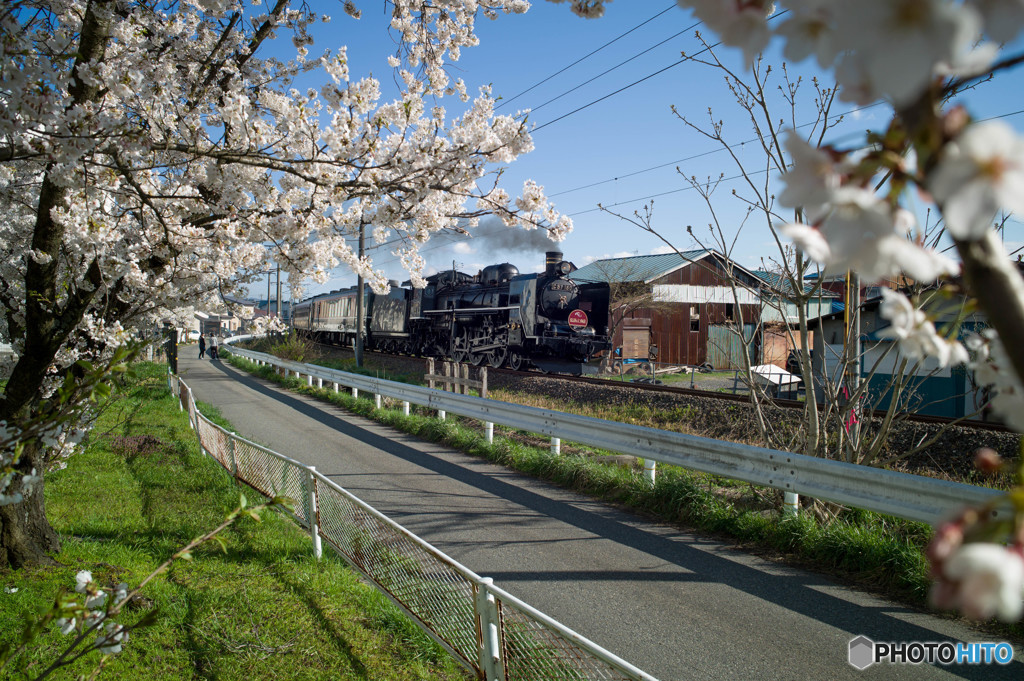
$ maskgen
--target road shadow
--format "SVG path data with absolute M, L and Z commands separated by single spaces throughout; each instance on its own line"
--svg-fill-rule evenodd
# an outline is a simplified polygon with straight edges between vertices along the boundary
M 959 641 L 934 629 L 901 620 L 890 613 L 913 612 L 911 608 L 885 603 L 885 610 L 862 606 L 825 593 L 820 588 L 836 586 L 824 576 L 793 569 L 768 572 L 709 553 L 623 521 L 627 512 L 608 508 L 607 512 L 589 511 L 511 484 L 508 469 L 500 468 L 501 479 L 440 458 L 370 431 L 349 420 L 358 416 L 334 414 L 324 409 L 341 409 L 327 404 L 312 404 L 262 379 L 217 363 L 217 371 L 323 425 L 372 447 L 431 471 L 576 527 L 589 533 L 645 553 L 695 574 L 682 576 L 681 580 L 721 583 L 808 618 L 849 633 L 851 639 L 862 634 L 875 641 L 900 642 Z M 961 678 L 980 681 L 1024 678 L 1024 662 L 1016 660 L 1006 665 L 961 665 L 941 667 L 942 671 Z M 581 581 L 609 578 L 608 573 L 575 572 L 537 573 L 533 577 Z M 672 579 L 666 575 L 638 570 L 632 573 L 617 573 L 610 578 L 650 581 Z M 522 573 L 490 574 L 500 586 L 502 579 L 522 578 Z M 408 434 L 394 431 L 395 437 L 410 438 Z M 536 480 L 520 474 L 523 479 Z

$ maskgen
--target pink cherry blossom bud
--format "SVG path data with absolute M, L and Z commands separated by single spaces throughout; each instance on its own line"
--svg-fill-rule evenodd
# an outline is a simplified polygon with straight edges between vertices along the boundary
M 949 138 L 954 138 L 960 134 L 970 121 L 970 117 L 965 107 L 961 106 L 955 106 L 942 118 L 942 125 L 944 134 Z
M 991 474 L 999 471 L 1002 467 L 1003 462 L 1001 456 L 994 450 L 986 446 L 975 451 L 974 456 L 974 463 L 976 468 L 983 472 Z
M 927 557 L 934 565 L 943 563 L 962 545 L 964 534 L 962 525 L 958 523 L 947 523 L 939 527 L 927 550 Z

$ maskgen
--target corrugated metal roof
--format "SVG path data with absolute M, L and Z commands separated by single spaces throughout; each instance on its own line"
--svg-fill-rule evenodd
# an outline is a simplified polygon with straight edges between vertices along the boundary
M 574 271 L 569 276 L 575 281 L 620 283 L 629 282 L 643 282 L 648 283 L 710 254 L 711 250 L 701 249 L 674 253 L 598 260 Z
M 791 289 L 791 284 L 787 277 L 780 273 L 770 272 L 763 270 L 752 270 L 752 273 L 777 291 L 784 293 L 788 293 Z M 821 289 L 816 295 L 820 294 L 821 298 L 836 298 L 841 297 L 837 294 L 825 289 Z M 809 294 L 815 291 L 817 284 L 804 284 L 804 293 Z

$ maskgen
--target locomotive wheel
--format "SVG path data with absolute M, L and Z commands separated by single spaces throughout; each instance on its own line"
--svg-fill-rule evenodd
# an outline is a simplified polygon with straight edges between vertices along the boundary
M 500 347 L 492 350 L 487 353 L 487 357 L 488 365 L 494 368 L 498 368 L 502 366 L 508 357 L 509 352 L 507 347 Z
M 485 352 L 468 352 L 467 355 L 466 361 L 475 366 L 479 366 L 483 364 L 487 358 L 489 353 Z
M 516 371 L 521 370 L 524 364 L 524 359 L 521 353 L 515 350 L 512 350 L 507 353 L 507 365 L 509 369 Z
M 465 335 L 460 335 L 453 338 L 450 354 L 451 360 L 457 363 L 461 363 L 467 361 L 468 351 L 468 337 Z

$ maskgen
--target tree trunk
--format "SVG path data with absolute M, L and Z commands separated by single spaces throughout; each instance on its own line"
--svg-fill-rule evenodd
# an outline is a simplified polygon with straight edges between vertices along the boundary
M 31 474 L 33 469 L 41 476 L 44 466 L 42 450 L 37 446 L 27 446 L 15 470 L 22 475 L 16 475 L 5 493 L 9 495 L 20 492 L 25 498 L 19 503 L 0 506 L 0 568 L 19 568 L 30 565 L 47 565 L 55 562 L 50 555 L 60 549 L 58 536 L 46 519 L 42 479 L 27 490 L 22 484 L 23 476 Z
M 63 205 L 66 193 L 51 175 L 52 165 L 44 173 L 36 213 L 36 221 L 32 242 L 33 250 L 52 256 L 44 263 L 30 257 L 27 262 L 25 285 L 25 351 L 19 359 L 0 399 L 0 420 L 15 424 L 20 423 L 40 405 L 47 368 L 84 314 L 95 294 L 104 283 L 99 264 L 93 260 L 84 276 L 92 285 L 88 291 L 83 288 L 70 292 L 59 308 L 56 303 L 61 282 L 59 273 L 60 249 L 67 228 L 53 218 L 53 209 Z M 45 471 L 44 454 L 41 443 L 34 441 L 27 444 L 16 466 L 17 473 L 5 493 L 9 495 L 20 492 L 24 497 L 19 503 L 0 506 L 0 568 L 52 563 L 53 559 L 47 554 L 59 550 L 59 538 L 46 519 L 42 479 L 27 490 L 23 484 L 23 477 L 34 472 L 41 477 Z M 85 9 L 73 72 L 76 76 L 83 65 L 101 63 L 110 37 L 112 0 L 90 0 Z M 75 77 L 69 86 L 67 108 L 97 102 L 101 97 L 99 85 L 89 79 Z

